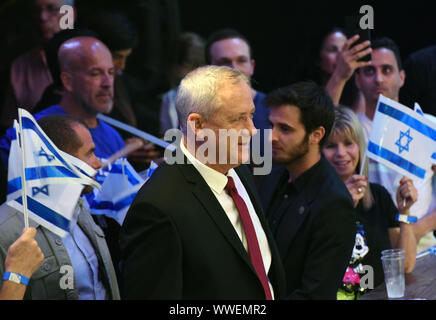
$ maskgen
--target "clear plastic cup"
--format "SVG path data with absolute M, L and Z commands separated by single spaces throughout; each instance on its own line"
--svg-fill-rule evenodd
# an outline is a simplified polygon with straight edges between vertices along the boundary
M 382 255 L 381 258 L 383 266 L 384 273 L 387 292 L 388 298 L 400 298 L 404 296 L 405 288 L 404 261 L 404 249 L 391 249 L 382 251 Z

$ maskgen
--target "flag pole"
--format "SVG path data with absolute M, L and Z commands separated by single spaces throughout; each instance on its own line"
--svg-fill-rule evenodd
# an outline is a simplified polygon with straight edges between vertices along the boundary
M 168 149 L 172 151 L 175 150 L 175 146 L 171 144 L 152 135 L 138 129 L 129 125 L 123 123 L 117 120 L 111 118 L 102 114 L 97 114 L 97 118 L 106 122 L 116 127 L 128 132 L 154 144 L 163 148 L 170 148 Z
M 359 175 L 362 175 L 363 174 L 364 166 L 365 168 L 365 163 L 367 160 L 367 150 L 366 148 L 364 155 L 362 159 L 362 163 L 360 168 L 360 172 Z
M 143 141 L 138 139 L 138 140 L 132 143 L 127 144 L 124 148 L 115 153 L 108 159 L 103 163 L 101 169 L 107 166 L 117 160 L 118 158 L 123 157 L 134 151 L 138 149 L 144 145 Z
M 25 150 L 23 134 L 22 123 L 22 117 L 21 110 L 19 107 L 18 111 L 19 121 L 19 131 L 21 148 L 22 162 L 22 172 L 21 176 L 22 192 L 22 198 L 24 213 L 23 211 L 24 216 L 24 220 L 25 228 L 29 227 L 28 215 L 27 198 L 27 190 L 25 172 Z

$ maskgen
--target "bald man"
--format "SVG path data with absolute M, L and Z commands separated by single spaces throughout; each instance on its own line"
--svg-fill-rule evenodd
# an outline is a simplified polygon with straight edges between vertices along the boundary
M 109 113 L 113 106 L 113 95 L 114 67 L 110 50 L 98 39 L 90 37 L 76 37 L 67 41 L 60 47 L 58 55 L 61 71 L 61 78 L 64 88 L 60 104 L 51 106 L 34 115 L 36 119 L 52 114 L 70 114 L 84 121 L 90 129 L 91 135 L 96 146 L 95 154 L 102 160 L 106 159 L 124 147 L 124 143 L 118 132 L 107 124 L 97 119 L 97 113 Z M 1 159 L 7 168 L 10 143 L 14 136 L 14 130 L 9 129 L 4 136 L 0 138 L 0 151 Z
M 114 67 L 110 50 L 100 41 L 91 37 L 77 37 L 64 42 L 59 49 L 58 56 L 63 86 L 62 98 L 59 104 L 51 106 L 34 115 L 35 119 L 54 114 L 69 114 L 78 118 L 85 122 L 88 127 L 95 145 L 95 155 L 103 162 L 115 153 L 124 147 L 124 142 L 118 132 L 107 124 L 97 119 L 97 114 L 110 112 L 113 106 Z M 113 219 L 102 216 L 96 216 L 96 220 L 105 233 L 109 248 L 117 274 L 119 274 L 118 265 L 120 257 L 120 252 L 118 242 L 118 235 L 120 227 L 117 222 Z M 11 142 L 14 138 L 14 131 L 11 127 L 0 140 L 0 156 L 6 168 L 8 167 L 8 159 Z

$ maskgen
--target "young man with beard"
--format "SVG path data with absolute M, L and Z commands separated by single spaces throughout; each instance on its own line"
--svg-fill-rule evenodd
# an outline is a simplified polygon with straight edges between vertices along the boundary
M 336 295 L 354 246 L 356 227 L 356 220 L 351 198 L 345 186 L 320 151 L 330 133 L 334 120 L 334 106 L 330 98 L 324 90 L 312 82 L 301 82 L 290 86 L 278 89 L 270 93 L 265 100 L 265 104 L 271 108 L 269 118 L 272 128 L 272 147 L 273 161 L 279 164 L 261 184 L 260 191 L 264 207 L 284 265 L 287 279 L 287 297 L 291 299 L 336 299 Z

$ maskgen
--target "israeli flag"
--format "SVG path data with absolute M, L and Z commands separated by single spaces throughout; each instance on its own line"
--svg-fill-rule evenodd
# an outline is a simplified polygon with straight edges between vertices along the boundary
M 142 178 L 125 158 L 119 158 L 114 163 L 110 164 L 105 168 L 100 170 L 96 178 L 102 185 L 101 191 L 95 189 L 92 193 L 84 195 L 86 205 L 91 214 L 98 215 L 105 215 L 115 220 L 122 225 L 127 212 L 135 196 L 146 180 Z
M 412 179 L 417 178 L 425 180 L 433 174 L 431 167 L 432 163 L 436 165 L 436 125 L 431 121 L 422 115 L 415 105 L 415 111 L 408 108 L 397 102 L 380 95 L 370 134 L 367 151 L 367 156 L 375 160 Z
M 419 113 L 419 114 L 424 116 L 424 114 L 420 106 L 417 102 L 415 102 L 414 107 L 414 111 L 418 113 Z
M 19 109 L 21 121 L 22 133 L 16 120 L 14 122 L 16 137 L 12 142 L 8 162 L 8 184 L 7 205 L 19 211 L 24 214 L 23 197 L 24 192 L 27 200 L 27 211 L 28 217 L 61 237 L 66 236 L 69 231 L 74 209 L 77 203 L 84 185 L 101 186 L 91 177 L 97 172 L 84 162 L 58 149 L 46 135 L 38 125 L 32 115 L 25 110 Z M 24 157 L 24 179 L 22 179 L 23 168 L 22 167 Z M 21 138 L 25 147 L 22 149 Z M 25 181 L 25 189 L 21 181 Z

